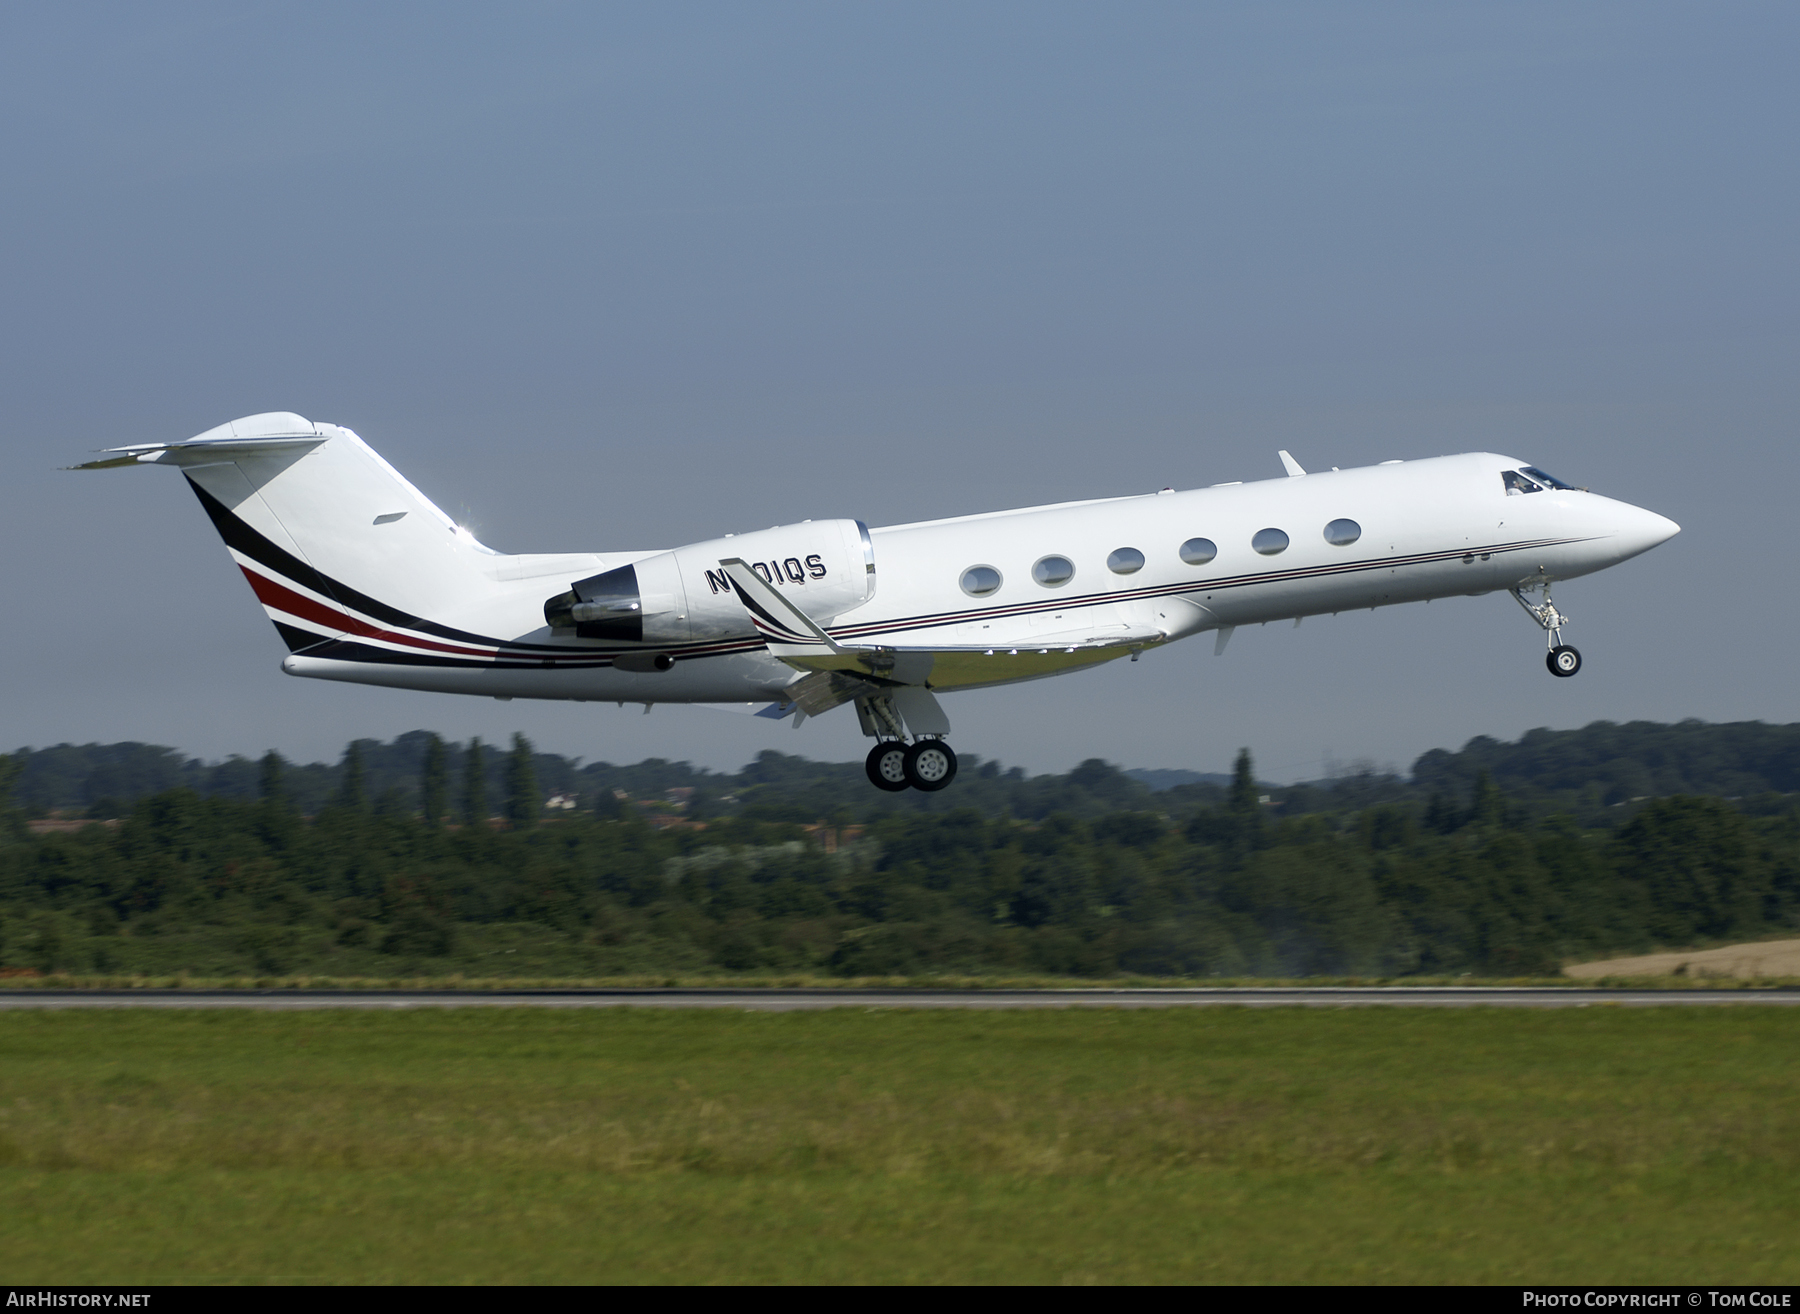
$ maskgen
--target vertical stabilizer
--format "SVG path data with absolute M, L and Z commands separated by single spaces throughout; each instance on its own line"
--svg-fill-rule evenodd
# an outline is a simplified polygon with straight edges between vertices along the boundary
M 88 468 L 140 463 L 180 467 L 289 647 L 294 652 L 343 635 L 385 636 L 397 628 L 450 636 L 427 618 L 451 613 L 493 586 L 492 552 L 463 530 L 348 428 L 306 420 L 292 413 L 270 413 L 234 421 L 185 442 L 123 448 Z

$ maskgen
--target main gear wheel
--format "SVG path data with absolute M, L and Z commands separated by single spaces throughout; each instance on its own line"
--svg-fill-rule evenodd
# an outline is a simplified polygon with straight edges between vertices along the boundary
M 890 792 L 899 792 L 911 787 L 907 766 L 908 746 L 899 740 L 889 740 L 877 744 L 867 755 L 865 766 L 869 781 L 880 789 Z
M 957 770 L 957 758 L 948 744 L 939 739 L 924 739 L 916 742 L 906 750 L 903 766 L 906 778 L 913 788 L 927 792 L 934 792 L 945 788 L 953 781 Z

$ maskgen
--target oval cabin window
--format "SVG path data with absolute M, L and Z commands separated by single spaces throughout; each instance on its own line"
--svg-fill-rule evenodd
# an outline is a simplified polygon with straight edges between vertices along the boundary
M 1355 543 L 1360 537 L 1362 531 L 1360 526 L 1356 521 L 1345 518 L 1332 520 L 1325 528 L 1324 533 L 1325 541 L 1334 546 L 1345 546 Z
M 1207 564 L 1214 560 L 1217 554 L 1216 544 L 1208 538 L 1192 538 L 1183 543 L 1179 550 L 1180 560 L 1191 566 L 1198 566 Z
M 961 587 L 966 594 L 976 597 L 984 597 L 992 594 L 1000 588 L 1003 581 L 1000 572 L 991 566 L 977 564 L 964 571 L 961 578 Z
M 1144 553 L 1134 548 L 1124 547 L 1111 552 L 1107 560 L 1108 569 L 1117 574 L 1126 575 L 1134 573 L 1141 569 L 1145 563 Z
M 1068 582 L 1075 574 L 1075 567 L 1069 559 L 1056 555 L 1041 558 L 1033 567 L 1033 578 L 1039 584 L 1045 587 L 1058 587 Z
M 1289 546 L 1289 537 L 1284 531 L 1274 528 L 1265 528 L 1257 532 L 1252 539 L 1252 547 L 1259 554 L 1269 556 L 1279 554 Z

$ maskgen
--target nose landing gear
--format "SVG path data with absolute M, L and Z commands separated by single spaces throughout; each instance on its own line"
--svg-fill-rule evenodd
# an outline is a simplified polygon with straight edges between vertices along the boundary
M 1549 649 L 1546 659 L 1546 665 L 1551 674 L 1560 678 L 1572 677 L 1581 669 L 1582 659 L 1578 650 L 1561 642 L 1561 628 L 1569 623 L 1569 618 L 1558 610 L 1551 597 L 1549 580 L 1515 586 L 1509 591 L 1522 608 L 1545 630 Z M 1528 602 L 1523 594 L 1528 591 L 1541 591 L 1543 601 L 1536 603 Z

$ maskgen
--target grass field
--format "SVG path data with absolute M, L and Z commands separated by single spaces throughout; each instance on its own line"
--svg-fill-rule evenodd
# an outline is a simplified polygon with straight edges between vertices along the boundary
M 499 1009 L 281 1013 L 76 1011 L 0 1013 L 0 1270 L 11 1283 L 820 1281 L 1555 1282 L 1800 1282 L 1800 1013 L 1739 1006 L 1688 1009 L 1236 1009 L 960 1013 L 849 1008 L 809 1013 Z

